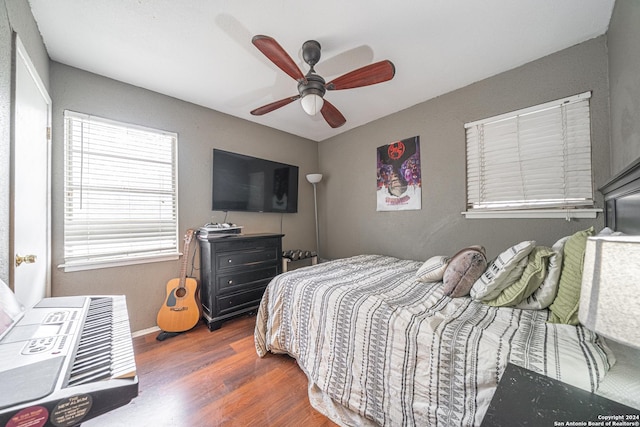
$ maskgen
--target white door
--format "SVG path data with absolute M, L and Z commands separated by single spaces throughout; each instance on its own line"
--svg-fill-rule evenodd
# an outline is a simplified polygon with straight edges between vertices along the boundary
M 13 288 L 17 298 L 24 305 L 29 307 L 50 294 L 50 166 L 50 115 L 51 100 L 20 40 L 16 38 L 15 54 L 16 74 L 15 72 L 14 135 L 12 142 L 11 223 L 12 232 L 10 240 L 13 256 L 11 274 Z

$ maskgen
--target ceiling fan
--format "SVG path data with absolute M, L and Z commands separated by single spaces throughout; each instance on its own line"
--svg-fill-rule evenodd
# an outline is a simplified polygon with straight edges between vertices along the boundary
M 314 67 L 319 61 L 321 54 L 321 47 L 318 41 L 312 40 L 306 41 L 301 48 L 304 61 L 311 67 L 305 76 L 294 61 L 278 43 L 273 38 L 263 35 L 257 35 L 252 38 L 252 42 L 269 60 L 298 82 L 298 95 L 285 98 L 268 104 L 251 111 L 251 115 L 262 115 L 273 111 L 299 99 L 305 112 L 310 115 L 314 115 L 320 112 L 328 124 L 334 129 L 341 126 L 347 121 L 337 108 L 323 98 L 326 91 L 356 88 L 375 84 L 391 80 L 395 73 L 395 68 L 392 62 L 385 60 L 359 68 L 341 76 L 327 83 L 320 75 L 316 74 Z

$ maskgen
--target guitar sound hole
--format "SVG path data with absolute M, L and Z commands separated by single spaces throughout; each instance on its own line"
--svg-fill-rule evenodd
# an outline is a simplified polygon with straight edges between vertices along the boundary
M 186 289 L 187 288 L 177 288 L 175 293 L 176 297 L 181 298 L 185 296 L 187 292 Z

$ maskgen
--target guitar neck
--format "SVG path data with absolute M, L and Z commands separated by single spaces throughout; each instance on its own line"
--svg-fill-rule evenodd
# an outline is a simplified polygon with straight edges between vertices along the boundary
M 183 252 L 183 259 L 181 268 L 179 276 L 180 280 L 179 287 L 184 289 L 187 273 L 186 275 L 190 243 L 194 233 L 194 229 L 189 229 L 185 235 Z

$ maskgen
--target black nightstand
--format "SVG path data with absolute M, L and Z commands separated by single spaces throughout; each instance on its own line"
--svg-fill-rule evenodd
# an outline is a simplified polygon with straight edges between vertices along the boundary
M 523 368 L 510 363 L 505 370 L 481 425 L 485 427 L 500 426 L 508 427 L 517 426 L 553 427 L 568 426 L 613 426 L 617 425 L 640 426 L 640 411 L 608 399 Z

